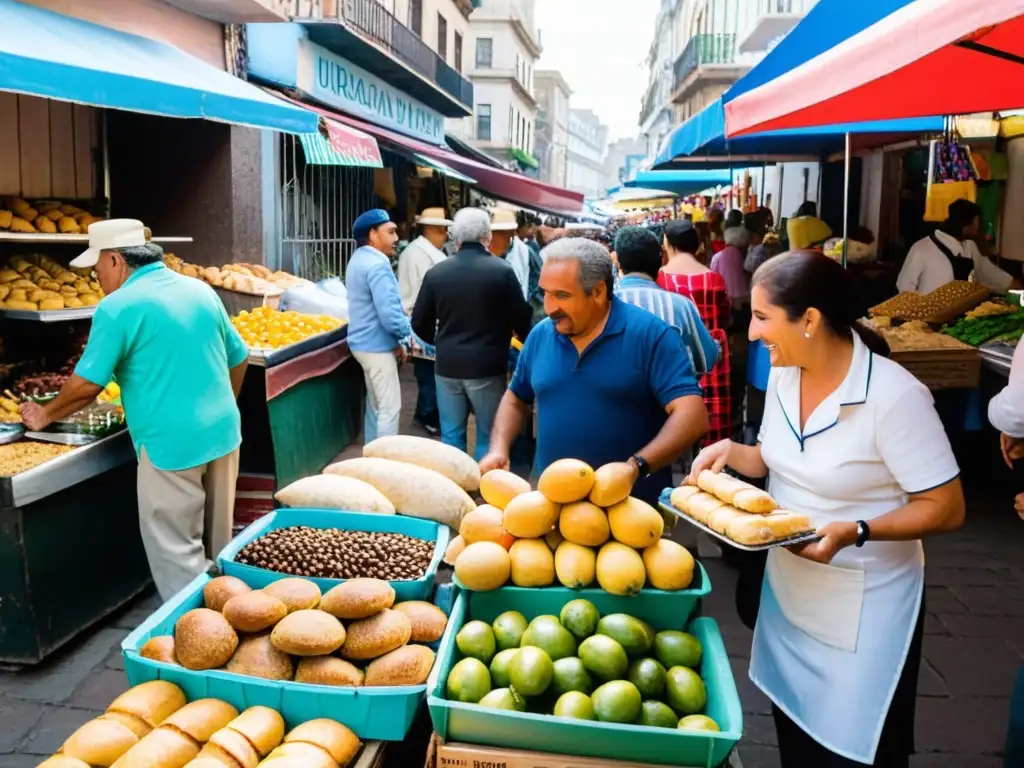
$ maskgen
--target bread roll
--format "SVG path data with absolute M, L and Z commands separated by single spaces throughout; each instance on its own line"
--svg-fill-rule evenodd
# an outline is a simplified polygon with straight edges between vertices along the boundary
M 75 219 L 67 216 L 58 219 L 57 224 L 59 231 L 64 234 L 80 234 L 80 228 Z
M 0 269 L 0 283 L 8 284 L 20 279 L 20 274 L 13 269 Z
M 56 754 L 41 763 L 37 768 L 90 768 L 89 764 L 79 759 L 66 756 L 61 754 Z
M 39 210 L 42 215 L 54 222 L 58 221 L 65 216 L 62 211 L 60 211 L 59 206 L 48 204 L 39 204 Z
M 259 632 L 274 626 L 288 614 L 288 609 L 284 602 L 261 590 L 253 590 L 233 597 L 222 607 L 222 613 L 232 627 L 239 632 L 250 633 Z
M 38 232 L 46 234 L 56 234 L 57 228 L 54 222 L 45 216 L 38 215 L 33 222 Z
M 65 308 L 65 303 L 63 299 L 54 297 L 55 298 L 45 298 L 39 301 L 38 304 L 40 310 L 59 310 Z
M 280 579 L 263 588 L 263 591 L 279 599 L 287 606 L 289 613 L 299 610 L 315 609 L 319 604 L 321 597 L 321 589 L 314 583 L 306 579 L 294 577 Z
M 203 588 L 204 602 L 206 607 L 217 612 L 221 612 L 225 604 L 233 597 L 237 595 L 250 592 L 251 588 L 241 580 L 233 576 L 219 576 L 209 581 Z
M 722 473 L 715 473 L 705 470 L 699 474 L 697 481 L 698 486 L 703 490 L 715 496 L 724 502 L 744 511 L 759 514 L 766 514 L 779 507 L 768 493 L 738 479 Z
M 351 730 L 337 722 L 327 719 L 315 719 L 298 726 L 288 733 L 284 740 L 284 744 L 299 743 L 311 744 L 326 751 L 334 761 L 342 766 L 347 765 L 358 752 L 360 747 L 360 742 L 358 738 Z
M 9 297 L 6 301 L 6 308 L 14 310 L 18 310 L 37 311 L 39 308 L 37 304 L 26 300 L 22 300 Z
M 213 734 L 223 728 L 239 715 L 238 711 L 234 706 L 217 699 L 207 698 L 194 701 L 186 705 L 168 717 L 164 722 L 162 727 L 172 727 L 195 741 L 202 743 L 208 742 Z
M 188 763 L 184 768 L 237 768 L 236 764 L 226 766 L 224 762 L 209 754 L 205 754 L 202 749 L 199 755 L 193 760 Z
M 265 756 L 281 742 L 284 736 L 285 725 L 282 716 L 275 710 L 262 706 L 256 706 L 248 709 L 229 723 L 227 727 L 245 736 L 261 756 Z
M 199 608 L 188 611 L 179 618 L 175 624 L 175 651 L 179 664 L 191 670 L 215 669 L 224 666 L 236 650 L 238 643 L 237 634 L 222 614 L 205 608 Z
M 84 306 L 81 300 L 76 296 L 64 296 L 64 302 L 65 308 L 80 308 Z
M 174 648 L 174 637 L 169 636 L 159 636 L 153 637 L 146 641 L 139 649 L 139 654 L 141 657 L 165 663 L 177 665 L 178 664 Z
M 274 647 L 270 640 L 269 634 L 255 636 L 243 637 L 234 654 L 225 666 L 226 671 L 235 674 L 271 680 L 292 680 L 295 671 L 292 658 Z
M 702 492 L 691 496 L 683 502 L 682 511 L 690 517 L 702 523 L 707 523 L 708 517 L 712 512 L 725 505 L 720 500 L 709 494 Z
M 767 514 L 779 508 L 778 505 L 771 495 L 765 491 L 752 487 L 739 491 L 734 497 L 732 504 L 742 510 L 750 513 L 759 514 Z
M 75 731 L 63 744 L 61 752 L 67 756 L 79 759 L 90 765 L 101 766 L 110 766 L 138 742 L 140 738 L 124 725 L 114 721 L 96 719 L 86 723 Z
M 294 742 L 287 744 L 283 744 L 272 752 L 267 758 L 262 765 L 266 765 L 272 768 L 281 760 L 293 760 L 307 768 L 337 768 L 338 765 L 327 751 L 320 747 L 302 742 Z
M 108 712 L 102 715 L 97 719 L 111 721 L 119 723 L 129 729 L 140 739 L 146 736 L 153 728 L 139 718 L 133 715 L 117 712 Z
M 683 511 L 686 500 L 702 492 L 695 486 L 685 485 L 674 489 L 670 496 L 670 504 L 678 510 Z
M 746 514 L 728 505 L 724 505 L 717 508 L 709 514 L 706 524 L 710 528 L 720 534 L 727 535 L 728 527 L 736 520 Z
M 304 684 L 357 687 L 362 686 L 365 679 L 363 671 L 348 661 L 332 656 L 319 656 L 313 657 L 299 658 L 294 677 L 295 682 Z
M 10 226 L 10 231 L 16 233 L 35 233 L 36 229 L 31 222 L 19 216 L 13 216 Z
M 185 695 L 179 687 L 167 681 L 156 680 L 143 683 L 130 689 L 115 699 L 108 708 L 108 712 L 118 712 L 136 716 L 153 728 L 157 727 L 170 715 L 183 707 L 186 703 Z
M 214 733 L 210 738 L 208 746 L 214 746 L 221 749 L 243 768 L 256 768 L 260 760 L 260 756 L 247 738 L 231 728 L 225 727 Z
M 13 219 L 13 213 L 8 210 L 0 209 L 0 229 L 8 229 L 10 226 Z
M 140 741 L 123 755 L 113 764 L 112 768 L 182 768 L 199 754 L 199 746 L 193 740 L 174 729 L 161 727 L 155 730 Z
M 781 540 L 813 529 L 808 516 L 781 510 L 766 515 L 742 514 L 730 522 L 725 533 L 731 539 L 744 545 L 758 545 Z

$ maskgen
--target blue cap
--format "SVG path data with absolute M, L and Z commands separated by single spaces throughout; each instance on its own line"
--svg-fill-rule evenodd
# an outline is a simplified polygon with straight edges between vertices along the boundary
M 371 229 L 380 225 L 391 221 L 388 212 L 382 209 L 371 209 L 358 216 L 353 225 L 353 237 L 356 239 L 361 239 L 366 237 Z

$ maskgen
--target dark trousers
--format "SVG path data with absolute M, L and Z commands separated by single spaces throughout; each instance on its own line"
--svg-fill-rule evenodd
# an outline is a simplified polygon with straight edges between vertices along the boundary
M 435 365 L 434 361 L 417 358 L 413 358 L 413 369 L 418 388 L 417 400 L 415 414 L 415 419 L 425 425 L 436 427 L 439 425 L 439 421 L 435 375 L 434 371 Z

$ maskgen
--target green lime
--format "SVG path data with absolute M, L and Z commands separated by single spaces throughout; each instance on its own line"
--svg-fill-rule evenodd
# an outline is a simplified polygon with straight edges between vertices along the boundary
M 510 685 L 510 679 L 508 669 L 511 660 L 519 650 L 512 648 L 499 651 L 492 660 L 489 669 L 493 686 L 500 688 L 504 688 Z
M 720 729 L 717 723 L 711 718 L 705 715 L 697 714 L 686 716 L 679 720 L 677 729 L 686 730 L 713 731 L 718 732 Z
M 496 641 L 491 626 L 482 621 L 475 620 L 467 623 L 456 635 L 456 644 L 462 655 L 478 659 L 486 665 L 490 662 L 496 651 Z
M 682 666 L 674 666 L 667 671 L 666 692 L 666 700 L 675 712 L 681 715 L 688 715 L 700 713 L 706 705 L 707 698 L 705 685 L 699 675 L 690 668 Z
M 577 640 L 581 641 L 595 633 L 600 617 L 598 610 L 590 601 L 583 599 L 575 599 L 565 604 L 561 610 L 559 618 L 562 625 L 574 635 Z
M 478 703 L 491 689 L 491 682 L 488 669 L 482 662 L 474 658 L 466 658 L 454 665 L 449 674 L 446 683 L 447 697 L 451 700 L 466 703 Z
M 622 680 L 615 680 L 606 683 L 595 690 L 591 697 L 597 719 L 602 722 L 625 723 L 634 723 L 638 718 L 641 712 L 642 698 L 639 692 L 632 683 Z
M 628 667 L 628 656 L 620 644 L 611 638 L 604 635 L 594 635 L 584 640 L 580 645 L 578 651 L 579 657 L 588 671 L 600 679 L 607 681 L 621 679 L 626 674 Z
M 559 695 L 572 691 L 582 692 L 589 695 L 594 686 L 591 678 L 579 657 L 566 657 L 553 662 L 553 674 L 552 687 L 555 693 Z
M 666 685 L 666 670 L 657 660 L 650 658 L 643 658 L 634 661 L 630 666 L 628 673 L 628 678 L 640 691 L 643 697 L 647 699 L 653 699 L 661 697 Z M 493 676 L 493 664 L 492 666 L 492 678 Z
M 618 642 L 631 657 L 646 654 L 650 649 L 655 635 L 648 624 L 628 615 L 620 613 L 606 615 L 599 620 L 596 633 L 610 637 Z
M 507 611 L 498 616 L 494 621 L 492 626 L 498 649 L 502 650 L 519 647 L 522 636 L 528 626 L 527 621 L 523 615 L 516 611 Z
M 503 687 L 491 691 L 482 698 L 478 703 L 481 706 L 523 712 L 526 707 L 525 702 L 521 696 L 513 690 L 507 687 Z
M 666 668 L 677 666 L 683 666 L 698 670 L 703 652 L 699 640 L 689 633 L 671 630 L 656 633 L 654 640 L 655 655 Z
M 645 700 L 642 705 L 641 713 L 638 722 L 639 725 L 654 727 L 669 728 L 677 728 L 677 717 L 671 708 L 662 702 L 654 700 Z
M 509 675 L 512 685 L 521 695 L 530 697 L 542 695 L 551 683 L 553 675 L 553 664 L 549 656 L 542 649 L 531 646 L 527 646 L 518 650 L 509 663 Z
M 548 615 L 535 618 L 523 634 L 521 641 L 521 647 L 532 646 L 540 648 L 545 651 L 552 660 L 576 655 L 577 648 L 575 639 L 571 633 L 561 625 L 557 617 Z
M 581 692 L 575 691 L 563 693 L 555 704 L 553 714 L 557 717 L 591 720 L 595 720 L 595 713 L 593 704 L 590 697 Z

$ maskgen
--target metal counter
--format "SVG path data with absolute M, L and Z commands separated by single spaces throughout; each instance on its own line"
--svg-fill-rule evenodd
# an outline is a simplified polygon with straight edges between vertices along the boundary
M 988 342 L 980 346 L 978 350 L 983 366 L 988 369 L 1005 376 L 1009 376 L 1013 356 L 1015 348 L 1002 342 Z

